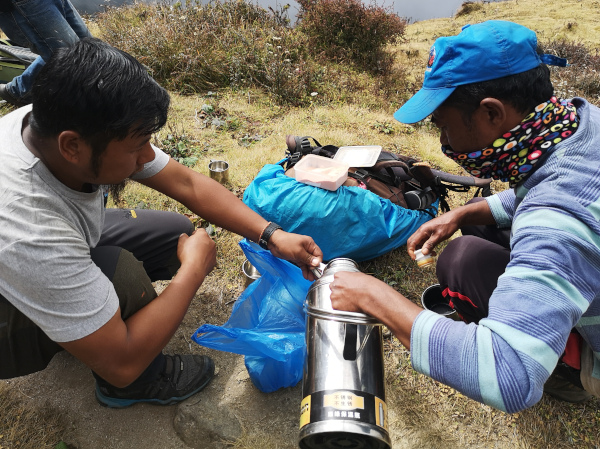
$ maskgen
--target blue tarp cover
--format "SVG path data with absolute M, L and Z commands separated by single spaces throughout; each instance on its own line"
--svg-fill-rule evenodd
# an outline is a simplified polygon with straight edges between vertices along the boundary
M 357 261 L 367 260 L 383 254 L 406 243 L 409 236 L 423 223 L 432 218 L 427 212 L 404 209 L 362 188 L 342 186 L 334 192 L 303 184 L 285 175 L 281 165 L 266 165 L 245 191 L 244 202 L 266 219 L 279 223 L 286 231 L 311 235 L 324 252 L 324 261 L 339 257 L 347 257 Z M 229 320 L 222 326 L 204 324 L 191 336 L 195 342 L 206 347 L 245 355 L 245 364 L 253 383 L 264 393 L 295 385 L 301 380 L 306 349 L 305 336 L 305 315 L 303 303 L 311 283 L 303 278 L 300 268 L 275 256 L 243 238 L 240 245 L 246 256 L 261 274 L 260 278 L 248 286 L 235 303 Z M 430 210 L 437 212 L 437 201 Z
M 421 225 L 433 217 L 424 211 L 405 209 L 363 188 L 342 186 L 335 192 L 301 183 L 286 175 L 282 166 L 277 164 L 268 164 L 262 169 L 245 191 L 243 200 L 252 209 L 268 220 L 280 224 L 285 231 L 308 235 L 312 237 L 322 250 L 326 261 L 339 257 L 346 257 L 358 261 L 368 260 L 384 254 L 405 244 L 410 235 Z M 438 201 L 429 208 L 432 213 L 437 214 Z

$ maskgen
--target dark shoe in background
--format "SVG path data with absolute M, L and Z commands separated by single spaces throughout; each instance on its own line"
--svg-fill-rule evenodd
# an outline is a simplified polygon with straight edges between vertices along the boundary
M 112 408 L 123 408 L 138 403 L 149 403 L 161 405 L 170 405 L 184 400 L 203 389 L 213 377 L 215 368 L 214 363 L 208 356 L 190 355 L 165 355 L 166 361 L 164 369 L 155 381 L 147 383 L 141 387 L 133 388 L 128 387 L 122 388 L 96 384 L 96 398 L 100 405 Z
M 555 370 L 544 385 L 544 392 L 559 400 L 572 403 L 580 403 L 584 402 L 592 397 L 592 395 L 579 386 L 574 383 L 565 376 Z
M 0 84 L 0 100 L 3 100 L 12 105 L 17 107 L 21 107 L 26 105 L 30 103 L 22 100 L 20 100 L 12 96 L 7 89 L 6 84 Z

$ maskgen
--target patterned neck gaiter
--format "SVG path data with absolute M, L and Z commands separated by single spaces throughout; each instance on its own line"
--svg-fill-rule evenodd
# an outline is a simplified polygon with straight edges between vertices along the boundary
M 519 125 L 495 140 L 491 146 L 480 151 L 469 153 L 455 153 L 450 146 L 442 145 L 442 152 L 460 165 L 474 177 L 483 178 L 492 178 L 497 180 L 508 181 L 511 188 L 517 185 L 532 173 L 538 160 L 551 148 L 558 143 L 574 134 L 578 126 L 578 119 L 575 106 L 564 100 L 558 100 L 554 95 L 548 102 L 538 105 Z

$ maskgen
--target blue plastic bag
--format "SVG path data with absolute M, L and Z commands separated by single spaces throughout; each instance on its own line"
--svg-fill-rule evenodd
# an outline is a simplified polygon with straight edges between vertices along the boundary
M 208 324 L 203 325 L 192 335 L 192 339 L 198 344 L 214 349 L 245 355 L 245 365 L 253 383 L 261 392 L 271 392 L 281 388 L 295 386 L 302 378 L 306 348 L 305 339 L 305 315 L 303 304 L 311 283 L 302 276 L 301 268 L 278 258 L 245 239 L 239 243 L 249 261 L 261 272 L 261 277 L 249 285 L 236 301 L 229 319 L 223 326 Z
M 434 217 L 424 211 L 406 209 L 363 188 L 342 186 L 334 192 L 301 183 L 285 175 L 282 165 L 265 165 L 245 191 L 244 202 L 265 219 L 278 223 L 287 231 L 311 236 L 322 250 L 326 261 L 339 257 L 345 257 L 358 261 L 368 260 L 382 255 L 405 244 L 408 238 L 424 223 Z M 437 201 L 428 209 L 432 214 L 436 215 L 439 202 Z

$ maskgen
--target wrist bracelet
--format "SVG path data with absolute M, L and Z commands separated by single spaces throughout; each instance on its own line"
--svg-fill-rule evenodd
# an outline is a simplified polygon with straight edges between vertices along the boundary
M 268 249 L 268 243 L 273 233 L 277 230 L 282 228 L 281 226 L 270 221 L 261 234 L 258 241 L 259 246 L 264 249 Z
M 266 229 L 272 222 L 268 222 L 266 226 L 263 229 L 259 235 L 259 237 L 257 241 L 255 242 L 260 243 L 261 240 L 264 233 Z

